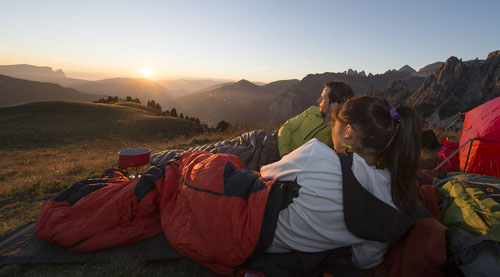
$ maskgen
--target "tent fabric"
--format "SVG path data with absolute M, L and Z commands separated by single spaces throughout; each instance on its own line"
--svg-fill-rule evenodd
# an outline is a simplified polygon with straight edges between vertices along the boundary
M 460 138 L 460 145 L 466 143 L 469 139 L 473 139 L 471 146 L 462 148 L 459 155 L 460 163 L 460 170 L 465 172 L 500 177 L 500 96 L 473 109 L 465 114 L 465 119 Z
M 32 264 L 55 263 L 89 262 L 93 261 L 98 262 L 115 260 L 119 258 L 130 258 L 135 260 L 148 261 L 156 261 L 168 259 L 180 259 L 182 257 L 168 242 L 164 235 L 160 234 L 132 244 L 105 250 L 88 253 L 80 253 L 72 251 L 68 248 L 45 240 L 41 240 L 35 233 L 35 222 L 33 221 L 5 235 L 0 238 L 0 266 L 11 264 Z

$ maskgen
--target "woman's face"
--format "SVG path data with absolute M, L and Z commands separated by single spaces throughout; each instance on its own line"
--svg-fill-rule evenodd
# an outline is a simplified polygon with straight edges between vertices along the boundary
M 332 126 L 331 131 L 332 139 L 334 144 L 334 148 L 337 153 L 345 153 L 348 144 L 347 144 L 345 140 L 346 136 L 346 124 L 345 124 L 336 116 L 337 114 L 336 112 L 332 112 Z

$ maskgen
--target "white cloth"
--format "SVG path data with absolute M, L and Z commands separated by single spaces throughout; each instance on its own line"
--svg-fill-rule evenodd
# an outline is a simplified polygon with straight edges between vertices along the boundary
M 387 248 L 387 244 L 374 241 L 368 241 L 360 239 L 348 231 L 344 221 L 342 187 L 342 175 L 340 161 L 335 151 L 316 139 L 312 139 L 277 162 L 261 167 L 261 175 L 265 178 L 292 181 L 296 180 L 301 187 L 298 191 L 298 195 L 288 207 L 280 212 L 274 239 L 267 252 L 274 253 L 281 253 L 296 250 L 307 252 L 317 252 L 352 245 L 354 264 L 362 269 L 372 267 L 380 263 Z M 379 199 L 396 208 L 392 200 L 390 182 L 390 172 L 370 166 L 358 155 L 354 153 L 352 169 L 355 176 L 362 186 Z

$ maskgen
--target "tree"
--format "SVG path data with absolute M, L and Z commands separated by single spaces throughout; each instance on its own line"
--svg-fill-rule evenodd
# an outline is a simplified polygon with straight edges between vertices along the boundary
M 229 128 L 230 124 L 227 122 L 223 120 L 221 121 L 217 124 L 216 130 L 219 132 L 223 132 Z
M 154 100 L 150 100 L 150 102 L 149 100 L 147 106 L 151 107 L 155 109 L 157 108 L 157 104 Z
M 157 103 L 155 108 L 161 112 L 162 108 L 159 103 Z
M 170 116 L 175 117 L 177 117 L 177 115 L 178 117 L 177 112 L 175 108 L 172 108 L 170 112 Z
M 131 96 L 126 96 L 126 101 L 129 102 L 133 102 L 133 100 Z
M 134 101 L 135 102 L 139 104 L 141 104 L 141 102 L 139 98 L 135 98 Z
M 179 118 L 184 119 L 184 116 L 182 112 L 181 112 L 179 116 Z

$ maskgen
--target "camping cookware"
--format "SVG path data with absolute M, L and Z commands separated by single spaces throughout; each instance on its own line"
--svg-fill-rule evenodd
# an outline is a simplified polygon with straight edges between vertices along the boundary
M 126 149 L 119 151 L 119 167 L 125 169 L 131 167 L 138 167 L 146 164 L 149 163 L 150 157 L 150 151 L 152 151 L 148 148 L 128 148 L 130 149 Z

